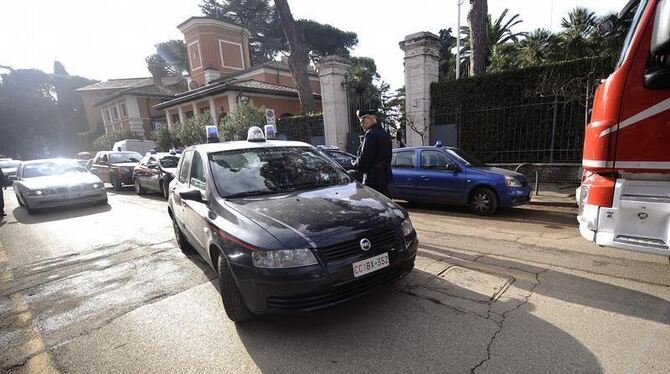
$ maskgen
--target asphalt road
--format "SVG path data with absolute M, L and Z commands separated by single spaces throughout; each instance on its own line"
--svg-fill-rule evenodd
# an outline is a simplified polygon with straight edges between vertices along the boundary
M 571 201 L 539 202 L 524 208 L 507 210 L 492 218 L 475 218 L 460 207 L 408 206 L 421 242 L 415 270 L 398 283 L 338 307 L 314 313 L 289 317 L 264 317 L 242 325 L 234 325 L 225 316 L 213 273 L 198 256 L 186 257 L 176 248 L 164 200 L 156 196 L 135 196 L 131 189 L 118 193 L 109 190 L 109 206 L 76 208 L 30 216 L 16 204 L 11 188 L 4 193 L 9 214 L 0 224 L 0 372 L 134 373 L 139 372 L 175 372 L 194 373 L 227 372 L 311 373 L 322 372 L 362 373 L 367 372 L 516 373 L 613 372 L 670 373 L 670 266 L 667 258 L 630 253 L 595 246 L 579 238 Z

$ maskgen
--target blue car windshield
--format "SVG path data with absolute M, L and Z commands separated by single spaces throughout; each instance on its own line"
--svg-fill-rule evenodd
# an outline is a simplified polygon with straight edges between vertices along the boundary
M 339 166 L 315 149 L 304 147 L 269 147 L 216 152 L 208 155 L 209 161 L 215 184 L 220 195 L 224 197 L 237 197 L 268 194 L 313 189 L 328 186 L 350 183 L 351 179 Z
M 473 156 L 466 152 L 460 149 L 454 148 L 450 148 L 446 151 L 453 157 L 454 157 L 467 166 L 474 167 L 484 167 L 487 165 Z

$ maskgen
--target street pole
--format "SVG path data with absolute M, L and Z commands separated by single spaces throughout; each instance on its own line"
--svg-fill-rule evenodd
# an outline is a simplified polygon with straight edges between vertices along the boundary
M 461 8 L 463 1 L 464 0 L 458 0 L 457 22 L 456 39 L 457 37 L 456 44 L 456 64 L 455 68 L 456 74 L 456 79 L 459 79 L 460 75 L 460 30 L 461 24 L 460 26 L 461 16 Z

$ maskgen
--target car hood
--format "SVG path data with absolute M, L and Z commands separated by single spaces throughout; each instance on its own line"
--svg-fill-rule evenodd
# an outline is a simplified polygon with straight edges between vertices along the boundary
M 89 183 L 101 183 L 101 180 L 95 175 L 88 173 L 78 173 L 76 174 L 69 174 L 28 178 L 21 181 L 22 185 L 29 189 L 34 189 L 51 188 L 68 186 L 72 186 Z
M 259 199 L 255 198 L 235 199 L 227 200 L 225 203 L 254 221 L 280 241 L 286 247 L 303 246 L 308 245 L 325 246 L 348 240 L 353 236 L 372 230 L 392 229 L 403 221 L 407 213 L 390 199 L 357 183 L 342 186 L 330 187 L 317 190 Z
M 511 170 L 495 167 L 490 167 L 486 166 L 488 167 L 481 167 L 473 168 L 473 169 L 487 173 L 491 174 L 507 176 L 512 177 L 519 179 L 526 179 L 526 177 L 522 174 Z
M 12 174 L 16 174 L 17 168 L 3 168 L 2 170 L 3 174 L 7 175 Z

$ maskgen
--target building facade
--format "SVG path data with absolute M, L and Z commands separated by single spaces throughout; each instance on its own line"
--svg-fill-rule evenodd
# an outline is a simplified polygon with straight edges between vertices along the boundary
M 209 17 L 191 17 L 176 27 L 183 33 L 188 55 L 189 69 L 188 75 L 183 77 L 114 79 L 84 87 L 77 90 L 82 96 L 90 130 L 109 132 L 122 129 L 126 129 L 148 137 L 161 126 L 171 127 L 197 114 L 208 114 L 215 123 L 234 110 L 240 102 L 250 102 L 256 106 L 274 110 L 278 117 L 295 115 L 301 112 L 296 85 L 286 62 L 276 61 L 252 65 L 249 48 L 249 31 L 241 26 Z M 321 111 L 321 90 L 319 78 L 315 71 L 310 71 L 310 80 L 319 111 Z
M 240 102 L 250 102 L 256 106 L 274 110 L 278 117 L 298 114 L 301 110 L 295 83 L 287 64 L 281 61 L 274 61 L 263 64 L 252 65 L 249 50 L 249 32 L 240 26 L 207 17 L 192 17 L 178 26 L 184 37 L 188 50 L 190 74 L 187 78 L 188 90 L 155 106 L 155 109 L 164 111 L 169 128 L 196 114 L 209 113 L 215 123 L 234 110 Z M 310 77 L 313 93 L 320 110 L 320 84 L 318 75 L 312 71 Z

